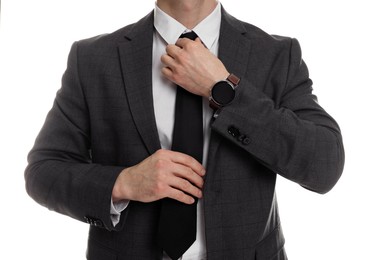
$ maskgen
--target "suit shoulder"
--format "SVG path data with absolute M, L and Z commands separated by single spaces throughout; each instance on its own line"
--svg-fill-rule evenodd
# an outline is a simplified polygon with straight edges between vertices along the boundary
M 254 40 L 260 42 L 265 42 L 271 44 L 285 45 L 290 44 L 293 38 L 286 36 L 279 35 L 275 34 L 271 34 L 260 28 L 254 25 L 247 22 L 242 21 L 228 14 L 226 14 L 226 20 L 235 28 L 243 32 L 244 36 L 252 40 Z
M 283 44 L 291 42 L 293 38 L 291 37 L 280 35 L 275 34 L 271 34 L 260 28 L 254 25 L 244 22 L 243 23 L 248 35 L 253 39 L 260 40 L 258 39 L 263 40 L 279 43 L 283 43 Z
M 132 36 L 152 28 L 153 26 L 153 11 L 138 21 L 134 23 L 125 26 L 111 33 L 108 33 L 77 41 L 78 45 L 84 47 L 112 47 L 112 45 L 117 45 L 117 43 L 124 41 L 132 37 Z M 152 26 L 151 28 L 148 27 Z
M 134 24 L 130 24 L 111 33 L 105 33 L 91 37 L 83 39 L 76 41 L 79 46 L 88 48 L 91 47 L 110 46 L 113 44 L 115 44 L 120 41 L 120 39 L 130 31 Z
M 256 26 L 252 25 L 248 23 L 243 23 L 246 30 L 245 36 L 251 39 L 256 48 L 261 49 L 269 53 L 279 53 L 283 51 L 288 53 L 294 47 L 300 50 L 300 46 L 298 40 L 292 37 L 274 34 L 271 34 Z

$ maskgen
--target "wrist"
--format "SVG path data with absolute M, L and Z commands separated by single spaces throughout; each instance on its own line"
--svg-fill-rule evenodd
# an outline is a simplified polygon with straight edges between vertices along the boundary
M 129 200 L 129 192 L 126 186 L 125 185 L 127 182 L 126 178 L 128 177 L 128 172 L 129 168 L 125 168 L 127 169 L 122 170 L 118 177 L 117 178 L 112 190 L 112 200 L 114 203 L 118 202 L 122 200 Z
M 212 78 L 208 84 L 205 84 L 208 86 L 205 90 L 202 96 L 208 98 L 209 100 L 211 92 L 211 91 L 215 84 L 219 82 L 227 79 L 230 74 L 227 70 L 226 70 L 221 73 L 217 74 L 219 75 L 213 79 Z

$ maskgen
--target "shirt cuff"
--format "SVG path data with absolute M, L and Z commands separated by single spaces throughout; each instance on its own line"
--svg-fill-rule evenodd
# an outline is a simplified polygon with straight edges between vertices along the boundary
M 110 215 L 112 224 L 114 227 L 118 224 L 120 220 L 121 212 L 125 210 L 129 204 L 130 200 L 122 200 L 117 202 L 113 202 L 112 197 L 111 200 Z

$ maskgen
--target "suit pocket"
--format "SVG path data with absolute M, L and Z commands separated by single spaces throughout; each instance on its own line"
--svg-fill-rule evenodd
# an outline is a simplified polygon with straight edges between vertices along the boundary
M 113 250 L 103 246 L 98 243 L 95 242 L 90 239 L 89 245 L 87 250 L 86 255 L 87 260 L 117 260 L 118 258 L 116 252 Z
M 260 242 L 258 244 L 256 247 L 255 258 L 255 260 L 287 260 L 287 258 L 286 253 L 284 248 L 285 240 L 280 226 L 277 226 L 273 231 Z

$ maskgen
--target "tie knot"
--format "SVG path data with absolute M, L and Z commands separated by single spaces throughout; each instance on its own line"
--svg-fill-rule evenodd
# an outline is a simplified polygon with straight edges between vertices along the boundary
M 199 36 L 193 31 L 189 31 L 191 32 L 188 32 L 181 34 L 179 38 L 187 38 L 193 40 L 194 40 Z

